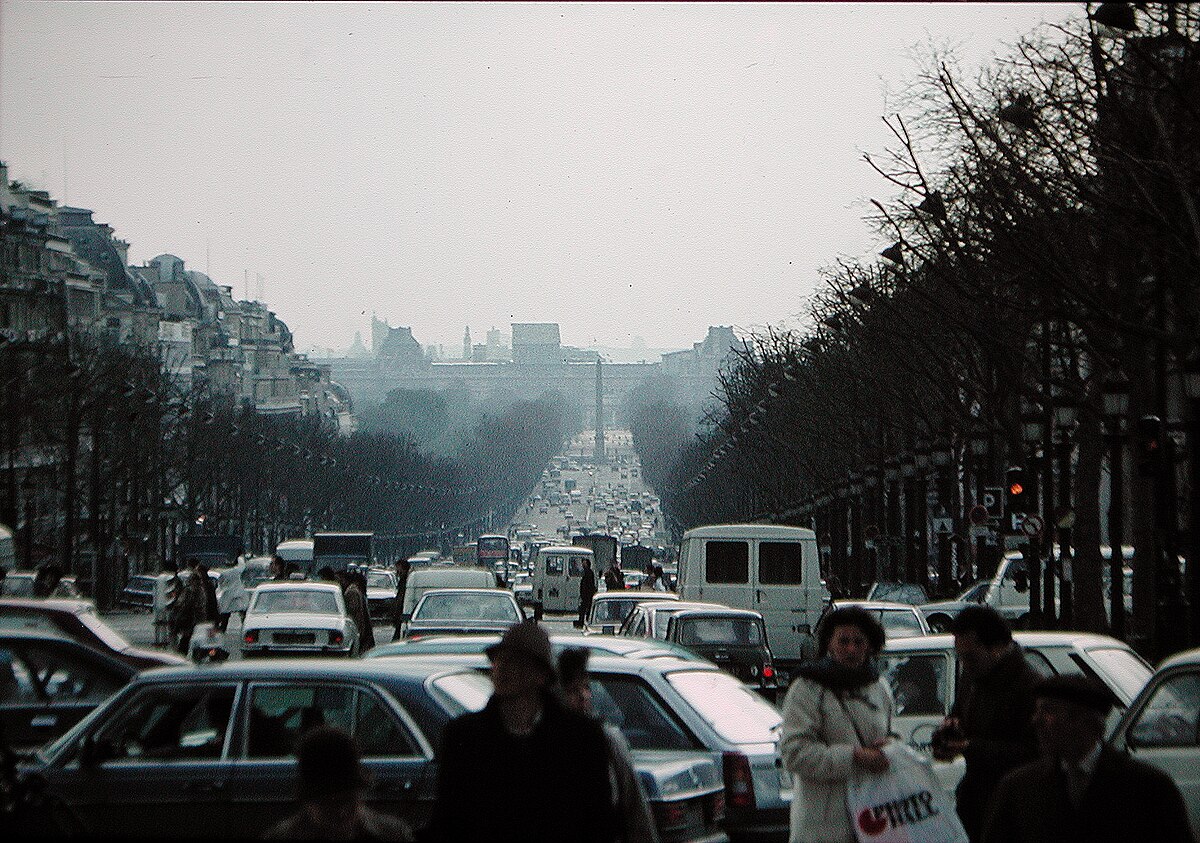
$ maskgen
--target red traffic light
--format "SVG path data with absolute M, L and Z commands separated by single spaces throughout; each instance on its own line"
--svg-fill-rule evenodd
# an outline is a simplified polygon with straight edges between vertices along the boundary
M 1022 484 L 1018 482 L 1012 482 L 1009 487 L 1009 493 L 1014 496 L 1018 496 L 1024 493 L 1024 488 Z

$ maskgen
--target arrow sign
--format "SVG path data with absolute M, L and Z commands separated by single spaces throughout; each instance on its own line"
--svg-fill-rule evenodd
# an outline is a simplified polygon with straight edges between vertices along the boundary
M 1034 513 L 1025 517 L 1021 526 L 1022 531 L 1030 538 L 1037 538 L 1042 534 L 1045 525 L 1043 519 Z

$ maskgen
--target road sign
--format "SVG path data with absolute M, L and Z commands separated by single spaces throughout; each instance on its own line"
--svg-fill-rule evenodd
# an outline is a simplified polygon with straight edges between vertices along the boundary
M 953 523 L 951 518 L 947 517 L 936 517 L 931 520 L 933 533 L 951 533 L 953 529 Z
M 1035 514 L 1030 514 L 1025 517 L 1021 525 L 1021 529 L 1025 534 L 1031 538 L 1037 538 L 1042 534 L 1045 525 L 1043 519 L 1039 516 Z
M 991 516 L 995 517 L 1000 515 L 1002 509 L 1003 491 L 1002 487 L 987 487 L 983 490 L 982 503 L 986 508 Z

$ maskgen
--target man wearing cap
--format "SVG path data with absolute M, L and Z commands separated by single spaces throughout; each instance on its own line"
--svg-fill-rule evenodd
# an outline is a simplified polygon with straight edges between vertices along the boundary
M 618 830 L 608 774 L 608 745 L 600 724 L 566 708 L 553 693 L 556 677 L 548 635 L 535 623 L 527 622 L 511 626 L 499 643 L 488 649 L 494 693 L 484 710 L 464 715 L 446 724 L 438 757 L 437 793 L 430 824 L 421 838 L 439 841 L 477 840 L 492 843 L 524 841 L 612 843 Z
M 368 840 L 412 841 L 413 837 L 409 826 L 400 819 L 375 811 L 364 803 L 362 795 L 371 782 L 361 765 L 359 752 L 353 738 L 342 729 L 321 725 L 313 728 L 304 734 L 297 747 L 299 778 L 298 794 L 301 804 L 299 811 L 271 828 L 263 835 L 265 839 Z
M 1033 720 L 1043 758 L 1018 768 L 1003 779 L 990 802 L 983 837 L 984 843 L 1040 843 L 1052 841 L 1099 843 L 1135 840 L 1139 837 L 1167 843 L 1193 842 L 1186 810 L 1178 788 L 1166 774 L 1102 743 L 1107 715 L 1113 704 L 1110 691 L 1087 676 L 1060 676 L 1045 679 L 1036 688 Z

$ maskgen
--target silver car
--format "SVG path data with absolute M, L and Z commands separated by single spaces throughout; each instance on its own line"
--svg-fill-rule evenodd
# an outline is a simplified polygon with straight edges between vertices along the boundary
M 510 626 L 525 620 L 525 615 L 513 594 L 503 589 L 463 588 L 431 589 L 423 594 L 410 619 L 402 626 L 405 637 L 430 634 L 503 632 Z
M 255 589 L 244 621 L 241 648 L 244 656 L 275 654 L 301 654 L 356 655 L 359 647 L 359 633 L 353 621 L 348 617 L 340 588 L 336 584 L 293 581 L 264 583 Z

